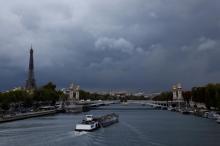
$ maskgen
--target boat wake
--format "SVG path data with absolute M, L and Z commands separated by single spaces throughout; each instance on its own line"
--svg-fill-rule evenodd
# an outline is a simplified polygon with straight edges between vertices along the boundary
M 77 131 L 74 131 L 73 134 L 75 136 L 81 136 L 87 134 L 89 132 L 83 131 L 79 131 L 81 132 Z

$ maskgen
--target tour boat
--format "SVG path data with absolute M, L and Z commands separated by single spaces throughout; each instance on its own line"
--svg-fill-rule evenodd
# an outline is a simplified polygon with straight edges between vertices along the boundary
M 174 107 L 170 106 L 166 109 L 169 111 L 176 111 Z
M 219 114 L 213 111 L 209 111 L 211 112 L 205 112 L 203 116 L 204 117 L 210 119 L 217 120 L 219 116 Z
M 185 108 L 184 109 L 180 109 L 180 112 L 185 115 L 187 115 L 191 113 L 189 109 Z
M 93 117 L 93 115 L 86 115 L 84 120 L 79 124 L 76 124 L 75 132 L 76 131 L 92 131 L 97 129 L 101 127 L 106 127 L 115 123 L 119 121 L 118 120 L 119 116 L 117 114 L 113 113 L 109 114 L 103 116 L 97 117 Z
M 81 122 L 83 123 L 77 124 L 76 125 L 75 131 L 92 131 L 98 129 L 100 126 L 98 121 L 96 119 L 95 121 L 92 115 L 86 115 L 86 118 Z

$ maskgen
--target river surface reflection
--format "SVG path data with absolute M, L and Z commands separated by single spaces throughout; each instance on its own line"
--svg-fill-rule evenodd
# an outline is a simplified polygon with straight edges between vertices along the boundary
M 154 110 L 150 110 L 148 107 L 139 105 L 129 105 L 125 106 L 121 105 L 111 105 L 99 110 L 93 110 L 89 112 L 75 115 L 73 114 L 59 114 L 52 116 L 44 117 L 40 117 L 7 123 L 0 124 L 0 146 L 73 146 L 220 146 L 220 125 L 214 121 L 193 116 L 166 111 Z M 73 131 L 76 123 L 81 121 L 84 114 L 102 115 L 111 112 L 119 113 L 119 123 L 113 125 L 90 133 L 84 132 L 80 133 L 76 133 Z

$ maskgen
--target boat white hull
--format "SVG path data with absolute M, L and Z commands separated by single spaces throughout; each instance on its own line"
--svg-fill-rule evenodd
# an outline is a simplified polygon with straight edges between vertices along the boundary
M 92 124 L 77 124 L 75 130 L 76 131 L 92 131 L 98 129 L 100 127 L 98 122 L 96 122 Z

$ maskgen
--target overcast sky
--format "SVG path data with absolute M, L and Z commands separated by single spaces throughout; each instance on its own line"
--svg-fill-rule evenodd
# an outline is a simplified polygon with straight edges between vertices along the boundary
M 34 51 L 35 69 L 36 80 L 39 86 L 49 81 L 53 81 L 59 88 L 66 87 L 72 82 L 80 85 L 82 89 L 91 90 L 130 90 L 135 91 L 142 90 L 150 92 L 170 89 L 172 85 L 179 82 L 182 83 L 184 89 L 189 89 L 194 86 L 204 85 L 211 82 L 215 83 L 220 81 L 220 0 L 0 0 L 0 91 L 18 86 L 25 85 L 25 81 L 27 77 L 29 50 L 32 43 Z

